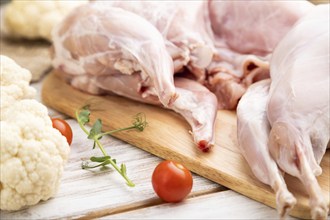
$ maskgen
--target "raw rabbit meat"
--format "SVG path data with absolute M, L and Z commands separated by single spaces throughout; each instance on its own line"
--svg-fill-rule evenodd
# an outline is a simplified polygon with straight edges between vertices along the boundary
M 297 23 L 279 43 L 273 53 L 270 64 L 270 71 L 271 79 L 270 83 L 265 81 L 260 82 L 252 86 L 239 102 L 237 111 L 238 121 L 238 138 L 240 147 L 253 172 L 259 180 L 271 186 L 277 194 L 277 205 L 281 214 L 287 213 L 294 204 L 294 199 L 288 191 L 282 178 L 279 169 L 300 179 L 310 197 L 311 215 L 313 219 L 327 219 L 329 205 L 323 194 L 315 176 L 320 175 L 322 171 L 319 165 L 329 143 L 330 127 L 330 118 L 329 57 L 329 9 L 328 5 L 316 7 L 301 19 Z
M 214 145 L 214 129 L 217 101 L 214 95 L 202 85 L 187 79 L 176 79 L 176 87 L 173 81 L 174 68 L 172 59 L 166 49 L 166 45 L 160 32 L 142 17 L 127 11 L 107 4 L 93 3 L 77 8 L 63 23 L 53 31 L 54 46 L 54 54 L 53 64 L 60 76 L 68 81 L 73 86 L 81 90 L 96 94 L 113 93 L 146 103 L 157 104 L 161 103 L 164 107 L 172 109 L 182 115 L 191 125 L 195 142 L 201 150 L 206 151 Z
M 329 206 L 315 177 L 321 174 L 322 170 L 319 164 L 325 152 L 329 140 L 330 130 L 330 84 L 329 76 L 330 72 L 329 23 L 329 5 L 319 5 L 299 22 L 285 37 L 276 48 L 271 59 L 271 78 L 272 82 L 270 87 L 267 111 L 268 118 L 272 128 L 269 137 L 269 149 L 273 157 L 281 169 L 290 174 L 299 178 L 304 185 L 310 197 L 310 203 L 312 218 L 316 219 L 321 218 L 325 219 L 328 214 Z
M 254 174 L 260 181 L 272 187 L 276 194 L 276 202 L 278 211 L 281 217 L 286 216 L 296 203 L 296 200 L 288 190 L 281 171 L 272 157 L 269 151 L 268 144 L 268 137 L 271 128 L 267 118 L 267 114 L 266 110 L 270 84 L 270 79 L 266 79 L 253 84 L 249 87 L 238 104 L 237 109 L 237 123 L 238 145 L 242 154 L 245 158 Z

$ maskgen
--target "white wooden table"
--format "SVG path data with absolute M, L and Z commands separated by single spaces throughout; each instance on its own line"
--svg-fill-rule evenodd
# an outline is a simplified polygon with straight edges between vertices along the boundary
M 153 170 L 162 159 L 131 145 L 109 136 L 103 138 L 102 141 L 109 155 L 126 164 L 129 176 L 137 186 L 131 188 L 127 186 L 119 174 L 112 169 L 102 170 L 81 170 L 81 161 L 99 153 L 98 149 L 92 150 L 92 142 L 87 139 L 75 120 L 49 108 L 49 116 L 63 118 L 71 125 L 74 135 L 69 160 L 65 168 L 60 187 L 55 197 L 30 208 L 15 212 L 9 212 L 1 211 L 0 219 L 72 219 L 81 218 L 88 219 L 92 218 L 109 219 L 203 219 L 278 219 L 277 211 L 226 188 L 197 175 L 193 174 L 193 188 L 187 199 L 180 203 L 166 203 L 159 199 L 152 189 L 151 178 Z M 38 100 L 42 102 L 40 95 L 42 80 L 31 85 L 38 90 Z

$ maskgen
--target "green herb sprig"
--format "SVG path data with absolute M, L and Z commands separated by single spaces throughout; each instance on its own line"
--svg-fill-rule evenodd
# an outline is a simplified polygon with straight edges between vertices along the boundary
M 88 104 L 81 109 L 76 111 L 76 117 L 80 127 L 88 135 L 88 139 L 94 140 L 93 147 L 94 150 L 97 145 L 101 151 L 104 156 L 98 157 L 92 156 L 89 161 L 84 161 L 82 164 L 82 169 L 90 169 L 103 166 L 102 167 L 106 166 L 110 164 L 115 170 L 117 170 L 126 181 L 126 184 L 131 187 L 133 187 L 136 185 L 128 178 L 127 173 L 126 166 L 123 162 L 119 167 L 117 164 L 116 159 L 111 158 L 107 153 L 104 148 L 100 141 L 101 138 L 106 135 L 110 135 L 116 132 L 127 130 L 135 129 L 139 131 L 143 131 L 147 125 L 146 118 L 144 114 L 140 113 L 134 116 L 134 119 L 131 126 L 124 128 L 117 129 L 105 132 L 102 132 L 102 123 L 101 119 L 97 119 L 94 123 L 89 132 L 85 126 L 85 125 L 90 122 L 90 116 L 91 112 Z M 90 162 L 96 163 L 96 165 L 90 165 Z

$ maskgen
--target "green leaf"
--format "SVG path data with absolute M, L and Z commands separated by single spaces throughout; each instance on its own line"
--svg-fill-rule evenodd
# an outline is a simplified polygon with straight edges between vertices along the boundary
M 112 159 L 112 160 L 114 163 L 115 165 L 117 163 L 116 159 Z
M 103 137 L 101 136 L 97 137 L 97 135 L 99 135 L 101 132 L 102 127 L 102 123 L 101 119 L 97 119 L 94 124 L 90 131 L 89 136 L 88 134 L 88 139 L 94 139 L 96 137 L 98 138 L 96 139 L 100 139 Z
M 84 125 L 90 121 L 89 116 L 90 118 L 90 113 L 89 106 L 84 106 L 79 113 L 78 118 L 79 121 Z
M 89 159 L 93 162 L 103 162 L 110 159 L 110 156 L 106 156 L 98 157 L 93 156 Z

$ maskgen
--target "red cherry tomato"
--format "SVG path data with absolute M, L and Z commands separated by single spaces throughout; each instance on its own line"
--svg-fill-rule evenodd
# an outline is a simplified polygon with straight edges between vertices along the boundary
M 190 171 L 181 164 L 176 162 L 166 160 L 157 165 L 153 173 L 152 178 L 152 183 L 154 190 L 159 197 L 163 200 L 167 202 L 179 202 L 183 200 L 191 191 L 193 183 L 192 175 Z
M 68 144 L 71 145 L 72 141 L 73 133 L 72 135 L 72 130 L 70 126 L 65 120 L 57 118 L 52 118 L 52 123 L 53 127 L 60 131 L 61 134 L 66 137 Z

